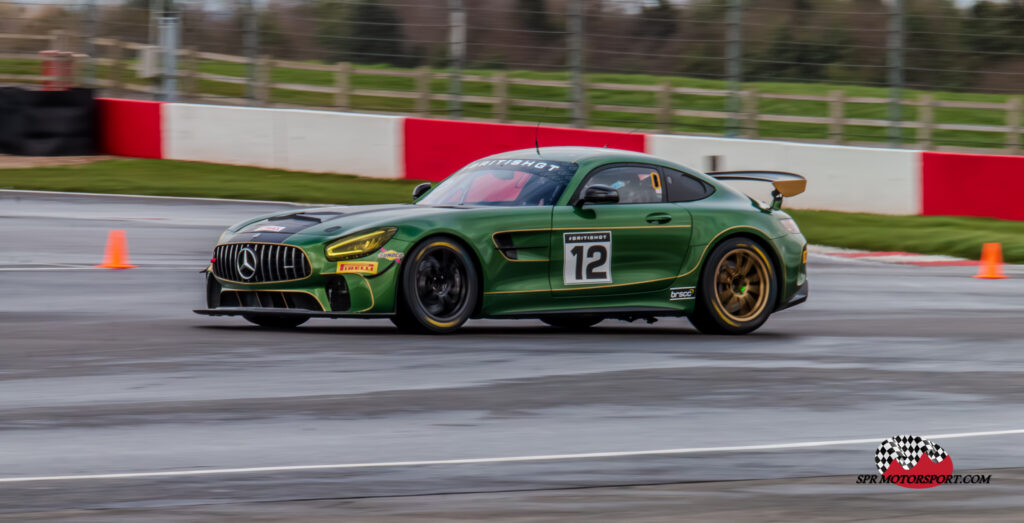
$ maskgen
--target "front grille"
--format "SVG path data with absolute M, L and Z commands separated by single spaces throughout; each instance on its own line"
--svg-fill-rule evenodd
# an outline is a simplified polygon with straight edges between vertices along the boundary
M 310 275 L 311 269 L 309 262 L 302 250 L 293 246 L 278 244 L 252 243 L 234 243 L 215 246 L 213 269 L 216 276 L 225 280 L 248 283 L 264 283 L 302 279 Z

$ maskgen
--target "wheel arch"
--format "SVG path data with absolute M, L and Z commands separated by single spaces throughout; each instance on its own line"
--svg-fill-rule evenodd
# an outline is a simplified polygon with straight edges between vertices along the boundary
M 747 238 L 760 246 L 765 252 L 773 266 L 775 274 L 775 283 L 779 291 L 776 297 L 776 303 L 772 304 L 773 310 L 777 310 L 783 299 L 783 292 L 785 285 L 785 266 L 775 244 L 764 233 L 757 229 L 744 227 L 715 237 L 707 246 L 700 262 L 698 274 L 703 274 L 706 262 L 712 251 L 720 244 L 730 239 L 739 238 Z
M 484 284 L 484 275 L 479 253 L 468 240 L 461 236 L 450 231 L 437 231 L 428 233 L 417 239 L 410 245 L 407 251 L 411 253 L 423 243 L 433 239 L 444 238 L 454 242 L 458 244 L 468 252 L 477 274 L 477 282 L 478 286 L 475 306 L 470 318 L 478 318 L 482 309 Z M 395 308 L 397 312 L 400 305 L 398 302 L 401 298 L 403 275 L 409 264 L 405 264 L 401 269 L 395 286 L 396 300 Z

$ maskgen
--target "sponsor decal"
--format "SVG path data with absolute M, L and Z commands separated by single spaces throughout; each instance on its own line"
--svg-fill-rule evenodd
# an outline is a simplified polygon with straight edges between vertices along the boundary
M 564 162 L 550 162 L 534 160 L 510 159 L 504 159 L 500 160 L 485 160 L 475 162 L 465 167 L 464 170 L 469 170 L 498 167 L 514 167 L 520 170 L 530 170 L 540 172 L 554 172 L 564 168 L 571 164 Z
M 593 231 L 584 232 L 563 233 L 564 260 L 563 271 L 563 281 L 566 286 L 572 285 L 596 283 L 612 283 L 611 267 L 612 251 L 611 231 Z
M 384 248 L 381 248 L 377 255 L 379 259 L 395 261 L 397 263 L 401 263 L 404 257 L 404 253 Z
M 953 462 L 951 456 L 939 445 L 927 439 L 912 435 L 897 435 L 882 441 L 875 452 L 874 461 L 879 474 L 861 475 L 857 477 L 856 484 L 883 484 L 888 483 L 911 489 L 924 489 L 946 484 L 990 484 L 992 475 L 969 474 L 965 475 L 953 474 Z
M 670 288 L 670 301 L 695 299 L 695 287 L 682 287 L 680 288 Z
M 337 274 L 376 274 L 378 269 L 378 262 L 337 262 Z
M 287 228 L 283 226 L 263 225 L 253 230 L 253 232 L 281 232 Z

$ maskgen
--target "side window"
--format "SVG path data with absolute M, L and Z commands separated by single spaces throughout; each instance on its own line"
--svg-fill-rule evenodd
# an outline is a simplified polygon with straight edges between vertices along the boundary
M 619 204 L 640 203 L 658 203 L 663 202 L 663 189 L 660 176 L 656 168 L 648 166 L 630 165 L 607 168 L 600 171 L 589 178 L 581 189 L 580 194 L 592 185 L 604 185 L 619 191 Z
M 679 171 L 672 169 L 663 167 L 666 188 L 669 202 L 686 202 L 698 200 L 705 198 L 714 192 L 714 188 L 710 185 L 700 180 Z

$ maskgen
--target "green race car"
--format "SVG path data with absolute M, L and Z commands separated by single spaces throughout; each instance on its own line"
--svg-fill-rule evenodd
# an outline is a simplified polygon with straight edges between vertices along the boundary
M 454 331 L 470 318 L 536 318 L 558 328 L 581 329 L 610 318 L 653 321 L 656 317 L 685 316 L 703 333 L 743 334 L 759 328 L 772 313 L 807 300 L 806 242 L 793 220 L 780 209 L 782 197 L 800 194 L 807 183 L 797 175 L 774 172 L 704 173 L 645 154 L 602 148 L 552 147 L 507 152 L 473 162 L 434 187 L 426 183 L 416 187 L 411 204 L 323 207 L 257 217 L 229 228 L 221 237 L 206 275 L 206 306 L 196 313 L 211 315 L 240 315 L 259 326 L 292 328 L 312 317 L 388 318 L 402 330 L 441 333 Z M 724 179 L 773 181 L 773 202 L 764 204 L 720 182 Z

